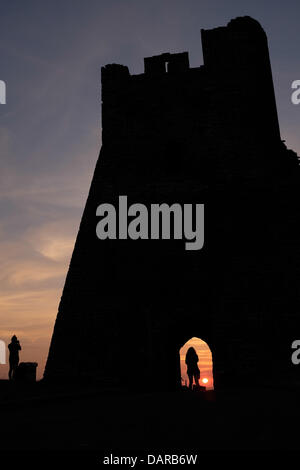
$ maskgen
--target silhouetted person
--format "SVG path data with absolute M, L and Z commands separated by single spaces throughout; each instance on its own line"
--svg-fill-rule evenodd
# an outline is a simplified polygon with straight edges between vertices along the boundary
M 19 352 L 21 349 L 20 343 L 15 335 L 11 338 L 11 342 L 8 346 L 9 352 L 9 380 L 10 380 L 15 377 L 15 373 L 19 363 Z
M 187 366 L 187 374 L 189 378 L 189 388 L 192 389 L 193 384 L 193 380 L 194 378 L 195 382 L 196 387 L 199 387 L 200 372 L 199 368 L 197 364 L 199 360 L 198 356 L 194 348 L 190 347 L 187 352 L 186 355 L 185 362 Z

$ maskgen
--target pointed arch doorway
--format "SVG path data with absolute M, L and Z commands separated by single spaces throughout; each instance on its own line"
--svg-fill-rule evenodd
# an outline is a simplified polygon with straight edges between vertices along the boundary
M 197 337 L 192 337 L 181 347 L 179 351 L 180 357 L 180 365 L 182 384 L 184 386 L 189 384 L 189 380 L 187 374 L 187 367 L 185 361 L 186 354 L 189 348 L 192 347 L 194 348 L 197 354 L 199 359 L 198 366 L 200 370 L 200 380 L 199 382 L 201 386 L 205 386 L 208 391 L 214 389 L 213 366 L 213 362 L 212 353 L 207 343 L 199 338 Z

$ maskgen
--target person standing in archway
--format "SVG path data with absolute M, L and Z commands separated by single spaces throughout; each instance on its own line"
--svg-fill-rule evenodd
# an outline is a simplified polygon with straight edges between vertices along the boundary
M 20 343 L 15 335 L 11 338 L 11 342 L 8 346 L 9 352 L 9 380 L 10 380 L 15 377 L 15 373 L 19 363 L 19 352 L 21 349 Z
M 192 389 L 193 383 L 193 378 L 197 389 L 200 387 L 199 383 L 200 375 L 200 371 L 198 365 L 199 358 L 194 348 L 190 347 L 187 352 L 186 355 L 185 362 L 187 366 L 187 374 L 189 378 L 189 389 Z

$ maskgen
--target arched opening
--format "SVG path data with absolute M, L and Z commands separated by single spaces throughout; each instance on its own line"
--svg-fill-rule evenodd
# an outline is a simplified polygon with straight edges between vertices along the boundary
M 180 362 L 181 378 L 182 386 L 189 386 L 189 381 L 187 373 L 187 367 L 185 362 L 186 354 L 189 348 L 192 347 L 194 348 L 199 359 L 198 364 L 200 371 L 200 380 L 199 382 L 201 386 L 205 386 L 208 391 L 214 389 L 213 368 L 213 364 L 212 353 L 207 343 L 200 339 L 201 338 L 193 337 L 185 343 L 180 349 Z

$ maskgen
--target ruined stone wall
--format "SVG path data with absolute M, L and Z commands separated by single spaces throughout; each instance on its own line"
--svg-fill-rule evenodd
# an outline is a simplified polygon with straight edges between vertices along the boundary
M 178 350 L 191 336 L 198 336 L 207 342 L 213 352 L 215 385 L 220 387 L 236 377 L 235 383 L 252 382 L 255 372 L 270 378 L 281 360 L 285 367 L 288 359 L 283 355 L 291 330 L 297 325 L 299 264 L 299 244 L 297 238 L 292 249 L 288 239 L 294 230 L 298 212 L 298 163 L 285 148 L 280 139 L 269 58 L 265 33 L 253 20 L 243 19 L 224 28 L 202 32 L 205 66 L 190 69 L 187 54 L 169 54 L 145 59 L 145 74 L 131 76 L 127 67 L 115 64 L 102 68 L 102 96 L 103 142 L 80 227 L 59 308 L 44 378 L 91 378 L 127 386 L 174 388 L 180 384 Z M 201 251 L 184 251 L 184 242 L 176 240 L 98 240 L 96 236 L 96 207 L 103 202 L 117 204 L 119 195 L 128 195 L 128 203 L 205 203 L 205 245 Z M 237 46 L 233 61 L 228 47 Z M 278 213 L 282 215 L 278 228 Z

